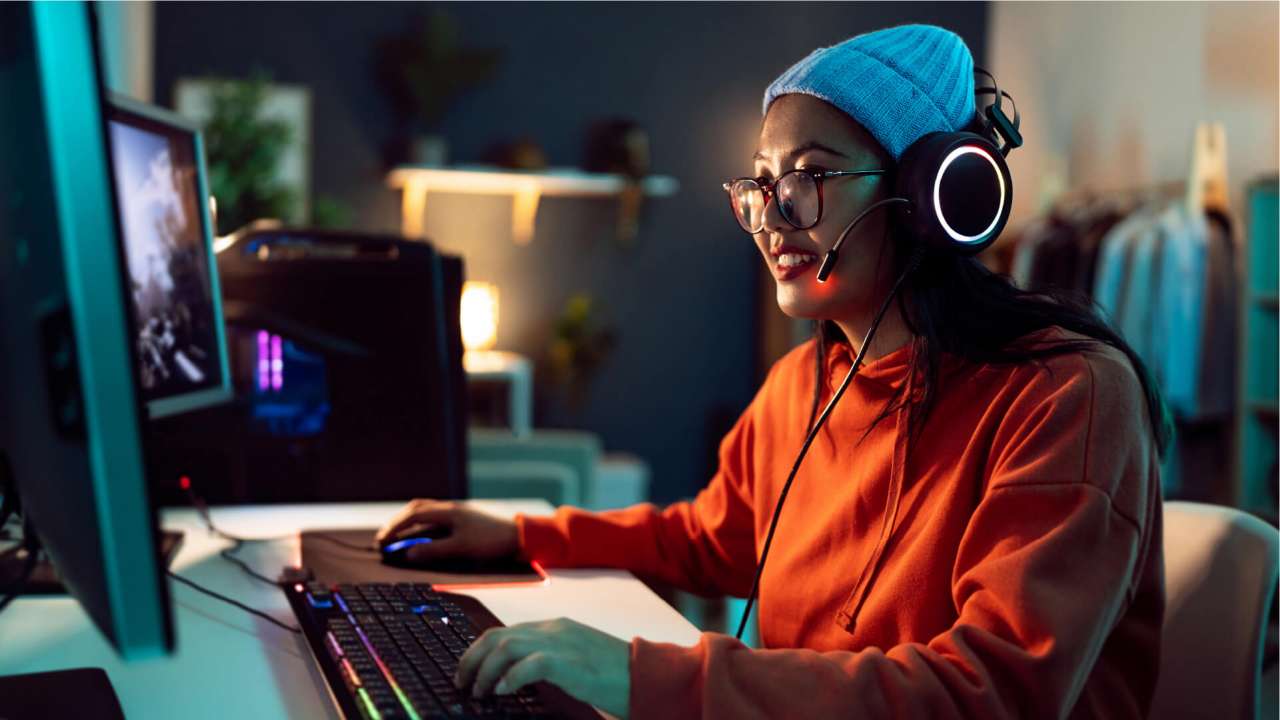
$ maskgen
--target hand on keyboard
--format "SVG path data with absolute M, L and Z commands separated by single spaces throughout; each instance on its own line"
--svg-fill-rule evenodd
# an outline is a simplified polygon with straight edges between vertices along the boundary
M 406 559 L 411 562 L 424 563 L 434 560 L 453 558 L 482 560 L 503 558 L 515 555 L 519 548 L 517 527 L 513 521 L 493 517 L 458 502 L 417 499 L 410 502 L 385 526 L 377 533 L 375 540 L 378 544 L 394 539 L 422 525 L 444 525 L 451 529 L 448 537 L 409 548 Z
M 556 620 L 488 629 L 472 644 L 458 661 L 456 684 L 461 689 L 471 688 L 473 697 L 486 697 L 492 692 L 503 695 L 514 692 L 531 683 L 545 681 L 555 685 L 574 697 L 621 718 L 628 717 L 630 681 L 629 667 L 630 647 L 628 643 L 590 627 L 564 618 Z
M 490 720 L 580 718 L 595 714 L 574 713 L 552 696 L 552 707 L 544 703 L 546 688 L 526 688 L 514 694 L 473 700 L 455 686 L 453 678 L 462 654 L 481 632 L 456 597 L 435 592 L 429 585 L 417 583 L 340 583 L 334 586 L 313 582 L 284 588 L 345 718 L 352 720 L 463 720 L 471 718 Z M 481 615 L 478 620 L 487 628 L 491 624 Z

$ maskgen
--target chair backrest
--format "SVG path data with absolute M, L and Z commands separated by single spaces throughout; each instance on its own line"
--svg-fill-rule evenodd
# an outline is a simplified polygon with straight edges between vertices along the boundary
M 469 460 L 493 462 L 532 461 L 562 464 L 574 473 L 577 488 L 572 503 L 590 504 L 590 490 L 594 483 L 594 474 L 602 453 L 602 442 L 596 434 L 580 431 L 539 429 L 523 436 L 515 436 L 510 431 L 481 428 L 471 428 L 468 432 Z
M 1250 515 L 1228 507 L 1186 502 L 1164 503 L 1164 548 L 1167 596 L 1160 673 L 1151 712 L 1152 718 L 1256 718 L 1260 700 L 1260 674 L 1265 630 L 1277 583 L 1277 567 L 1280 536 L 1275 528 Z
M 487 499 L 535 498 L 545 500 L 553 506 L 580 504 L 579 487 L 580 483 L 577 475 L 571 467 L 559 463 L 533 460 L 490 461 L 473 460 L 468 463 L 470 497 L 476 499 Z

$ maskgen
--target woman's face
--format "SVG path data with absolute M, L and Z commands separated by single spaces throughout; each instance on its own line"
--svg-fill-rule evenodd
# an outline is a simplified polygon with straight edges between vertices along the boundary
M 879 299 L 876 289 L 884 287 L 892 266 L 884 212 L 872 212 L 846 238 L 833 271 L 825 284 L 816 280 L 819 263 L 851 221 L 868 205 L 887 196 L 885 175 L 839 177 L 822 180 L 823 210 L 818 224 L 806 230 L 798 230 L 782 218 L 772 197 L 765 208 L 763 229 L 753 237 L 777 285 L 777 302 L 785 314 L 795 318 L 840 320 L 872 313 Z M 789 94 L 774 100 L 763 122 L 754 163 L 754 176 L 771 181 L 793 169 L 840 170 L 890 169 L 891 159 L 857 122 L 825 102 L 807 95 Z

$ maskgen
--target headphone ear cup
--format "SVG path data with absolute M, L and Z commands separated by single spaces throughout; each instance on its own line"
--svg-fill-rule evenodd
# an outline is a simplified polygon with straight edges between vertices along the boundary
M 1008 220 L 1012 202 L 1012 180 L 1005 159 L 991 141 L 972 132 L 926 134 L 901 156 L 896 177 L 896 193 L 910 202 L 896 213 L 901 228 L 931 249 L 954 254 L 973 255 L 988 247 L 998 237 Z

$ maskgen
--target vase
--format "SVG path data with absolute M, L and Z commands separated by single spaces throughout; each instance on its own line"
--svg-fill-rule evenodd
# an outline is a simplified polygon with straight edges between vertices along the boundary
M 415 136 L 412 140 L 411 149 L 411 159 L 414 164 L 433 167 L 444 167 L 447 160 L 447 142 L 443 136 L 432 134 Z

